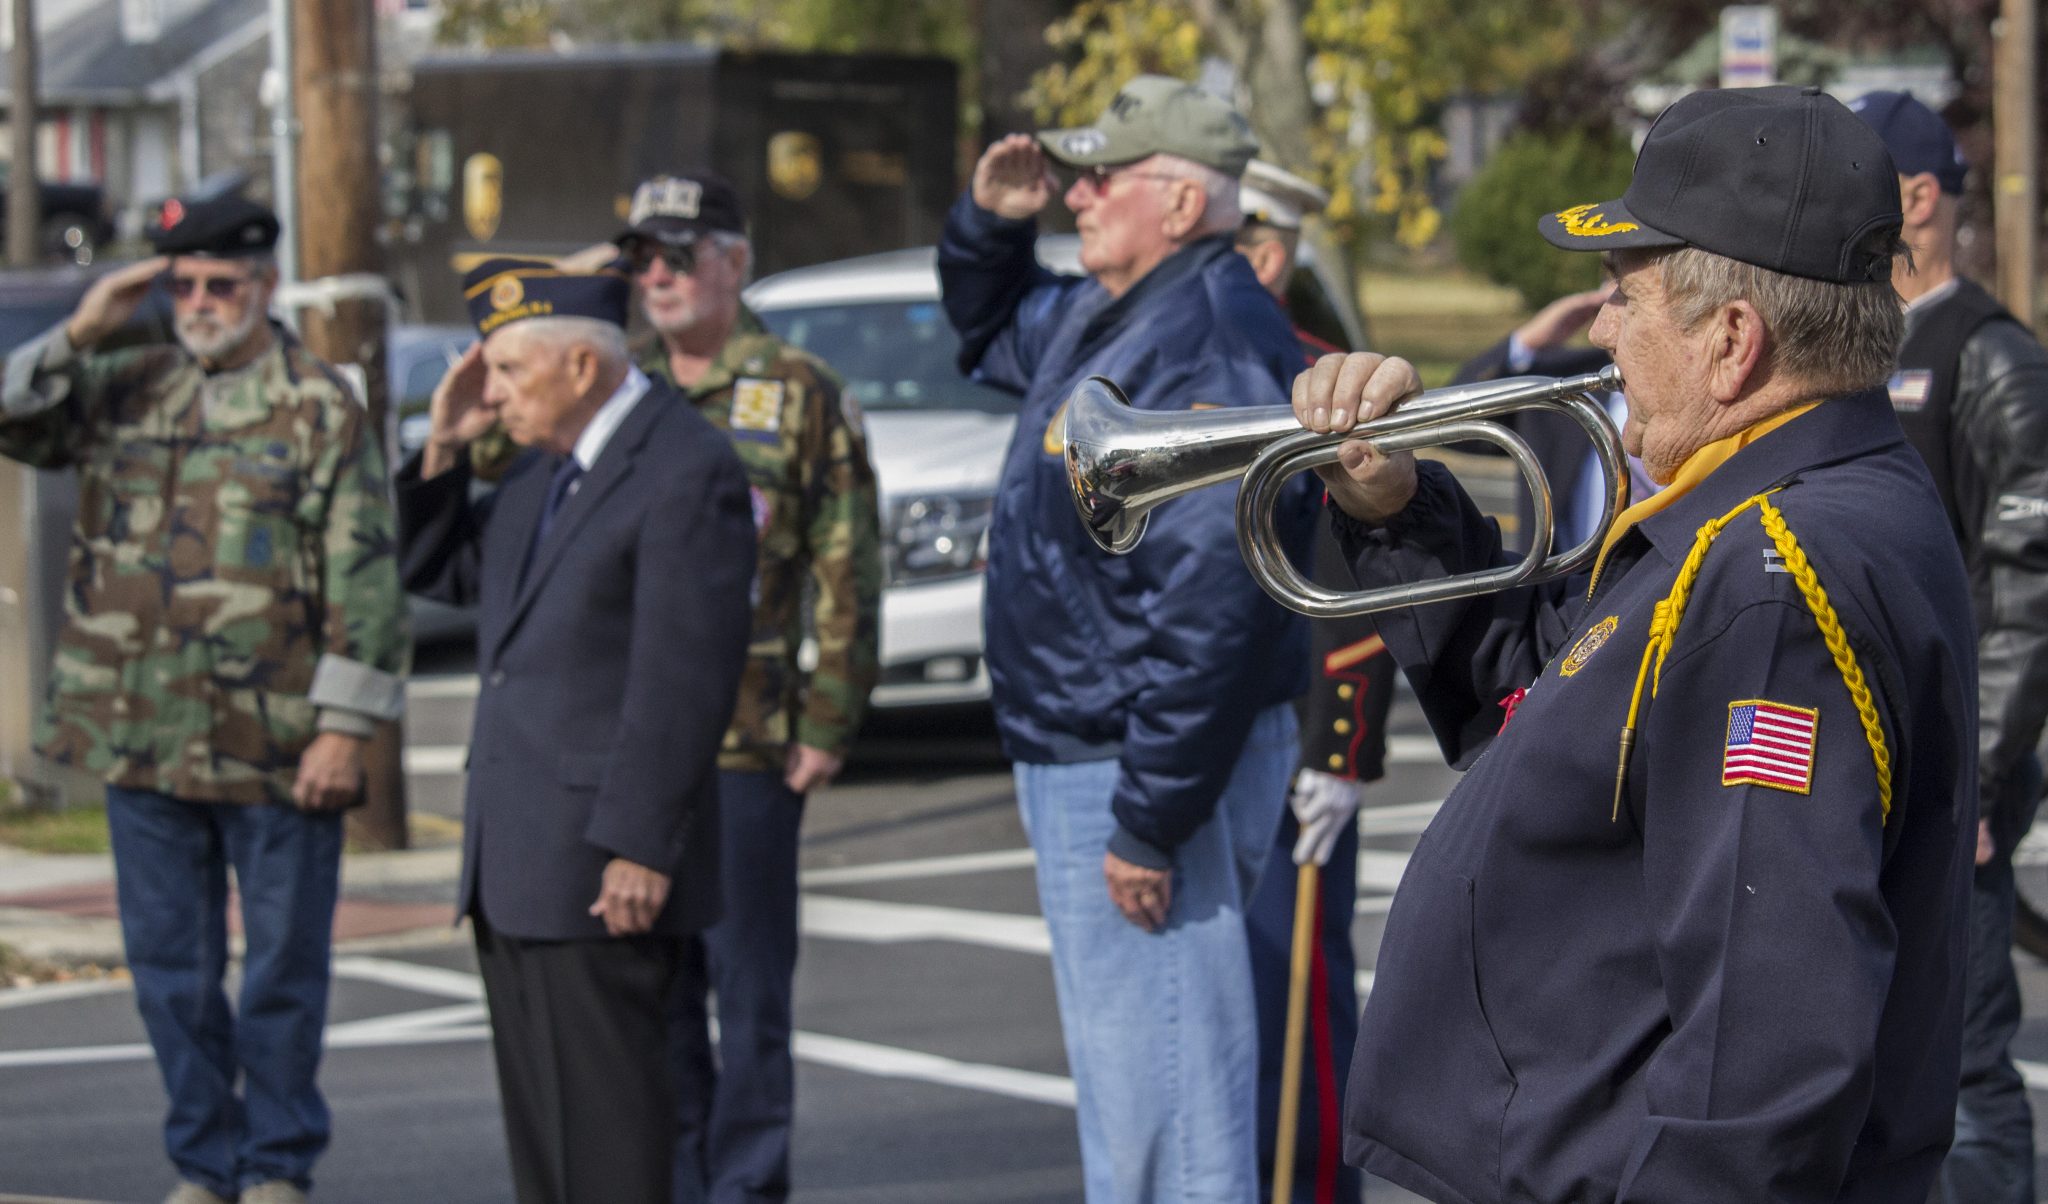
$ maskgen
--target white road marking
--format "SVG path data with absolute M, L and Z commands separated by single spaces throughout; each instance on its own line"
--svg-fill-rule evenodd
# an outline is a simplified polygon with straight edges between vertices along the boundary
M 473 674 L 463 675 L 444 675 L 413 677 L 406 684 L 408 699 L 475 698 L 480 692 L 479 678 Z
M 428 776 L 453 775 L 463 773 L 468 751 L 466 745 L 408 745 L 404 751 L 404 770 L 407 775 Z
M 1366 836 L 1420 834 L 1435 816 L 1444 801 L 1439 799 L 1420 802 L 1382 806 L 1367 806 L 1360 809 L 1357 817 L 1361 835 Z
M 431 995 L 466 1001 L 479 1001 L 484 997 L 481 979 L 473 973 L 385 958 L 365 956 L 350 956 L 336 959 L 333 967 L 336 975 Z
M 1387 740 L 1385 759 L 1389 764 L 1422 764 L 1443 765 L 1444 760 L 1441 748 L 1432 736 L 1392 735 Z
M 2048 1063 L 2021 1060 L 2015 1059 L 2014 1063 L 2028 1088 L 2037 1091 L 2048 1092 Z
M 1029 847 L 808 870 L 799 875 L 802 886 L 831 886 L 920 879 L 1031 867 L 1036 863 L 1033 852 Z
M 1049 956 L 1049 933 L 1042 917 L 806 894 L 801 897 L 800 920 L 804 935 L 817 938 L 879 943 L 938 940 L 952 941 Z
M 124 978 L 40 984 L 0 991 L 0 1009 L 4 1009 L 126 991 L 130 988 L 130 981 Z
M 1361 894 L 1356 901 L 1354 912 L 1356 916 L 1385 915 L 1391 908 L 1392 894 L 1373 895 Z
M 1359 863 L 1357 885 L 1360 890 L 1391 894 L 1397 887 L 1408 861 L 1408 853 L 1363 848 L 1359 854 Z
M 1067 1077 L 986 1064 L 964 1062 L 930 1054 L 817 1033 L 799 1032 L 793 1036 L 793 1050 L 798 1059 L 880 1077 L 905 1078 L 1071 1108 L 1076 1105 L 1075 1084 Z

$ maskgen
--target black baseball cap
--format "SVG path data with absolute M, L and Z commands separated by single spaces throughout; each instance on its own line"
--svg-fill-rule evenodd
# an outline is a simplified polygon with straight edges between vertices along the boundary
M 737 190 L 724 178 L 709 172 L 662 175 L 643 182 L 636 188 L 628 212 L 628 227 L 612 240 L 623 248 L 640 239 L 651 239 L 675 245 L 691 243 L 707 232 L 745 233 L 745 221 Z
M 1934 174 L 1942 191 L 1952 194 L 1962 193 L 1968 166 L 1945 120 L 1909 92 L 1872 91 L 1851 102 L 1848 107 L 1881 137 L 1892 157 L 1900 175 Z
M 1889 281 L 1891 266 L 1889 245 L 1871 236 L 1903 225 L 1896 170 L 1882 139 L 1839 102 L 1810 86 L 1697 91 L 1670 105 L 1653 124 L 1638 155 L 1630 184 L 1618 200 L 1575 206 L 1540 219 L 1539 230 L 1553 246 L 1584 251 L 1691 246 L 1725 257 L 1787 274 L 1840 283 Z

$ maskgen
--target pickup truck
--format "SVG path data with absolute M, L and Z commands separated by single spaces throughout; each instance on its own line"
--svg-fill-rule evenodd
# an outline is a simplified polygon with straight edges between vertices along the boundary
M 40 182 L 40 236 L 45 264 L 92 264 L 114 233 L 104 193 L 98 184 Z M 0 163 L 0 232 L 4 232 L 7 208 L 6 186 L 7 178 L 6 166 Z

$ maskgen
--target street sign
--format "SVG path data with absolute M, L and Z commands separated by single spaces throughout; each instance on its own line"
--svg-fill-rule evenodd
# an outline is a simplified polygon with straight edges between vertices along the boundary
M 1720 30 L 1720 87 L 1727 88 L 1767 86 L 1776 83 L 1776 44 L 1778 23 L 1775 8 L 1768 5 L 1738 5 L 1721 9 Z

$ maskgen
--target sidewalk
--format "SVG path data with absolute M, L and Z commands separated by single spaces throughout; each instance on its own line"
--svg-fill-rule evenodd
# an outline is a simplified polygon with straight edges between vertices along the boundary
M 111 855 L 103 854 L 65 855 L 37 854 L 0 844 L 0 943 L 37 960 L 61 964 L 120 965 L 123 961 Z M 338 951 L 368 942 L 383 946 L 412 939 L 427 943 L 458 939 L 451 920 L 460 859 L 459 847 L 432 848 L 344 855 L 341 898 L 334 923 Z M 238 907 L 229 907 L 230 932 L 239 933 Z

